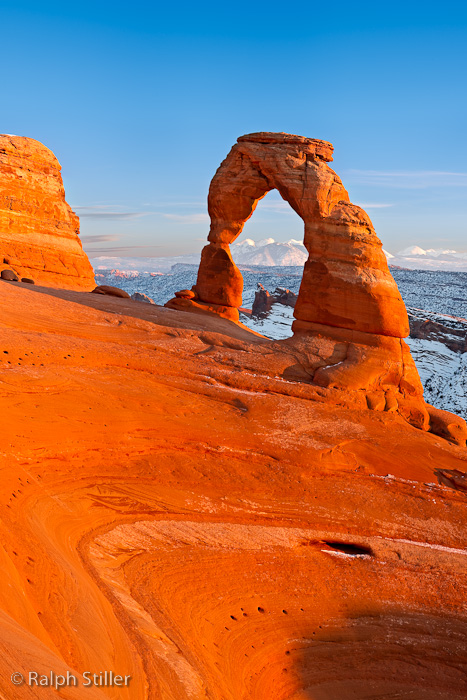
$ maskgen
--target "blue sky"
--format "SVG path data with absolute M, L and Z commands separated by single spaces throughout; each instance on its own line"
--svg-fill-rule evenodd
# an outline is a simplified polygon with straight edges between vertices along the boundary
M 31 136 L 51 148 L 62 164 L 67 200 L 80 215 L 82 239 L 89 255 L 160 256 L 198 252 L 207 235 L 206 195 L 212 175 L 239 135 L 254 131 L 283 131 L 331 141 L 335 147 L 334 167 L 345 183 L 352 201 L 366 207 L 386 248 L 393 253 L 409 245 L 467 250 L 467 62 L 466 37 L 467 11 L 462 3 L 354 3 L 274 2 L 196 3 L 40 2 L 0 2 L 2 85 L 0 93 L 0 132 Z M 243 237 L 285 239 L 301 237 L 302 222 L 271 193 L 246 225 Z

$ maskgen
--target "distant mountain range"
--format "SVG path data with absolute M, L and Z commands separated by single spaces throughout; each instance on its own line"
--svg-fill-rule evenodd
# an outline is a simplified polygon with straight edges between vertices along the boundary
M 288 241 L 279 243 L 272 238 L 268 238 L 257 242 L 250 239 L 246 239 L 239 243 L 234 243 L 231 248 L 233 258 L 237 265 L 242 267 L 257 266 L 267 267 L 286 266 L 300 266 L 304 264 L 308 256 L 306 249 L 300 241 L 292 239 Z M 424 249 L 418 246 L 411 246 L 395 254 L 384 251 L 390 265 L 410 269 L 467 271 L 467 253 L 460 252 L 449 249 Z M 95 270 L 103 270 L 116 269 L 128 271 L 155 273 L 160 272 L 169 272 L 174 264 L 184 264 L 199 265 L 200 254 L 159 258 L 96 257 L 90 260 Z
M 405 249 L 394 255 L 385 251 L 389 264 L 410 269 L 439 270 L 467 271 L 467 253 L 460 252 L 450 249 L 424 249 L 418 246 L 412 246 Z
M 244 266 L 261 266 L 265 267 L 288 266 L 303 266 L 308 256 L 307 251 L 301 242 L 293 239 L 279 244 L 272 237 L 258 242 L 248 239 L 231 245 L 232 256 L 237 265 Z M 176 264 L 190 264 L 199 265 L 200 254 L 192 255 L 158 258 L 134 258 L 106 257 L 102 256 L 90 259 L 95 270 L 115 269 L 127 271 L 148 272 L 167 272 Z
M 308 253 L 303 245 L 300 241 L 292 239 L 283 243 L 278 243 L 273 238 L 269 238 L 256 242 L 251 239 L 246 239 L 240 243 L 231 245 L 232 256 L 237 265 L 266 266 L 299 266 L 304 265 L 308 257 Z

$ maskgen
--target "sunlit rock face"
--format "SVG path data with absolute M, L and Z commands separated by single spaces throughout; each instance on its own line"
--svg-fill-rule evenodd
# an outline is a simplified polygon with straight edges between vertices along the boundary
M 0 588 L 0 695 L 7 700 L 51 700 L 59 694 L 51 687 L 12 686 L 13 673 L 75 674 L 80 685 L 60 688 L 59 696 L 71 700 L 358 700 L 400 698 L 415 700 L 461 700 L 465 695 L 467 565 L 466 448 L 412 427 L 398 412 L 367 410 L 365 395 L 315 385 L 297 346 L 285 341 L 271 341 L 214 314 L 194 315 L 118 297 L 61 290 L 36 291 L 26 285 L 4 283 L 0 308 L 0 408 L 2 419 L 0 454 L 0 516 L 2 584 Z M 132 676 L 127 687 L 84 687 L 82 673 L 91 671 Z
M 408 347 L 402 339 L 410 334 L 407 313 L 396 284 L 389 271 L 385 255 L 368 216 L 361 208 L 351 203 L 341 180 L 327 164 L 332 158 L 333 146 L 327 142 L 284 133 L 259 132 L 240 137 L 215 174 L 209 189 L 208 206 L 211 222 L 208 245 L 203 249 L 196 284 L 188 295 L 180 293 L 166 304 L 169 308 L 213 314 L 238 322 L 242 300 L 243 278 L 231 255 L 230 244 L 236 240 L 260 199 L 271 189 L 276 189 L 304 221 L 304 244 L 309 254 L 294 311 L 293 338 L 286 342 L 293 347 L 302 366 L 306 368 L 309 382 L 322 387 L 352 392 L 357 403 L 363 402 L 370 410 L 398 412 L 412 425 L 422 430 L 440 432 L 442 420 L 424 401 L 422 384 Z M 442 433 L 451 435 L 453 440 L 465 444 L 467 429 L 461 420 L 458 430 L 443 428 Z
M 375 300 L 372 330 L 319 323 L 316 316 L 297 317 L 294 338 L 274 342 L 234 322 L 241 281 L 230 264 L 227 243 L 209 244 L 200 270 L 201 291 L 182 289 L 171 308 L 137 302 L 126 295 L 88 294 L 74 290 L 37 288 L 9 280 L 1 281 L 0 332 L 0 493 L 0 696 L 8 700 L 88 700 L 357 700 L 403 698 L 414 700 L 460 700 L 464 698 L 467 649 L 467 540 L 465 423 L 455 416 L 426 406 L 410 355 L 401 337 L 406 317 L 402 306 L 389 331 L 383 306 Z M 74 675 L 77 685 L 30 685 L 31 670 L 45 677 Z M 129 684 L 103 687 L 99 680 L 105 673 L 131 679 Z M 63 198 L 54 221 L 73 220 Z M 214 197 L 215 237 L 225 235 Z M 220 266 L 224 290 L 216 297 L 215 266 Z M 329 157 L 329 145 L 316 146 L 314 156 Z M 55 177 L 42 156 L 42 178 Z M 275 145 L 272 135 L 260 142 L 261 148 Z M 97 677 L 98 683 L 89 688 L 85 674 Z M 287 146 L 308 144 L 281 137 Z M 356 277 L 350 262 L 344 279 Z M 21 167 L 10 184 L 21 182 Z M 20 673 L 26 682 L 15 686 Z
M 61 166 L 52 152 L 40 143 L 30 138 L 0 135 L 0 267 L 11 269 L 21 278 L 31 278 L 38 284 L 61 288 L 90 290 L 94 285 L 93 271 L 79 239 L 79 220 L 65 200 L 65 193 L 60 172 Z
M 301 321 L 402 338 L 408 335 L 408 323 L 403 302 L 388 268 L 381 244 L 366 213 L 359 207 L 350 203 L 348 195 L 339 177 L 326 163 L 332 160 L 333 146 L 327 142 L 288 134 L 261 132 L 240 137 L 214 176 L 209 190 L 208 205 L 211 222 L 208 246 L 203 250 L 196 287 L 199 303 L 235 309 L 241 306 L 242 278 L 230 255 L 229 245 L 236 240 L 260 199 L 275 188 L 304 221 L 304 244 L 309 254 L 294 316 Z

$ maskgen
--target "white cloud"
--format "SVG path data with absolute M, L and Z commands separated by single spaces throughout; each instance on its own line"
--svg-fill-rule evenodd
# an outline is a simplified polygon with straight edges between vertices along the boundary
M 114 242 L 120 239 L 120 236 L 112 235 L 87 235 L 79 237 L 83 243 L 91 244 L 107 242 Z
M 123 220 L 128 220 L 148 216 L 154 212 L 138 212 L 116 211 L 119 209 L 123 209 L 123 207 L 112 205 L 93 205 L 91 206 L 78 206 L 72 207 L 80 218 L 104 219 Z
M 80 218 L 104 219 L 123 220 L 129 220 L 139 218 L 148 215 L 144 213 L 134 212 L 127 212 L 121 213 L 117 212 L 87 213 L 81 213 L 77 212 Z
M 148 257 L 157 254 L 158 250 L 163 246 L 157 245 L 133 245 L 129 246 L 119 246 L 113 247 L 93 248 L 89 255 L 92 257 L 99 255 L 107 255 L 105 256 L 114 255 L 127 256 L 137 251 L 141 256 Z
M 145 203 L 141 206 L 150 206 L 156 208 L 172 208 L 176 207 L 187 208 L 192 208 L 207 207 L 207 200 L 199 200 L 197 201 L 181 201 L 159 202 Z
M 434 171 L 385 171 L 363 170 L 348 170 L 345 177 L 360 183 L 402 189 L 420 189 L 446 187 L 467 187 L 467 173 L 458 172 Z
M 176 214 L 162 214 L 165 218 L 180 222 L 186 224 L 193 224 L 209 222 L 210 218 L 208 214 L 202 213 L 197 214 L 188 214 L 184 215 Z
M 258 209 L 273 211 L 280 213 L 288 213 L 290 212 L 295 214 L 289 203 L 284 200 L 267 200 L 265 201 L 261 200 L 258 205 Z

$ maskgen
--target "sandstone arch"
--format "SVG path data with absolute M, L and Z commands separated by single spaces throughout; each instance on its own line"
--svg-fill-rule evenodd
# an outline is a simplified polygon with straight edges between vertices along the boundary
M 260 199 L 271 189 L 276 189 L 304 221 L 304 244 L 309 252 L 294 312 L 293 338 L 281 341 L 283 347 L 293 352 L 298 363 L 284 369 L 283 379 L 310 382 L 326 389 L 345 393 L 325 394 L 337 401 L 352 399 L 356 406 L 363 399 L 369 409 L 399 413 L 415 427 L 440 433 L 430 422 L 438 420 L 436 410 L 426 406 L 419 376 L 408 347 L 402 339 L 409 334 L 408 318 L 403 301 L 388 268 L 382 246 L 365 211 L 352 203 L 340 179 L 327 163 L 332 160 L 333 146 L 328 142 L 282 133 L 261 132 L 240 137 L 218 169 L 210 185 L 208 206 L 211 222 L 208 244 L 203 250 L 196 284 L 192 289 L 179 292 L 165 306 L 184 310 L 215 314 L 234 321 L 239 319 L 238 309 L 242 301 L 243 278 L 231 257 L 229 246 L 239 235 Z M 446 428 L 451 439 L 457 440 L 453 430 Z
M 328 326 L 399 338 L 407 337 L 409 331 L 407 315 L 397 287 L 389 272 L 382 246 L 365 211 L 351 202 L 340 178 L 327 164 L 332 158 L 333 146 L 327 142 L 289 134 L 260 132 L 240 137 L 215 174 L 209 190 L 208 206 L 211 222 L 208 244 L 202 253 L 197 282 L 193 290 L 193 302 L 234 320 L 238 320 L 238 308 L 241 304 L 243 279 L 230 254 L 229 246 L 240 234 L 246 221 L 250 218 L 259 200 L 270 190 L 276 189 L 304 221 L 304 243 L 309 253 L 295 310 L 294 331 L 313 330 L 308 324 L 323 324 Z

